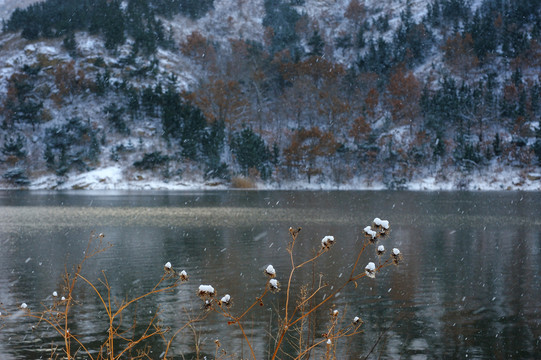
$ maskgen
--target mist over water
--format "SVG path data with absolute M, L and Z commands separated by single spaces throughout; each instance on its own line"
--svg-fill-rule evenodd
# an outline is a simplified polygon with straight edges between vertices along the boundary
M 367 355 L 376 342 L 373 358 L 524 358 L 541 358 L 541 216 L 541 195 L 537 193 L 445 192 L 441 193 L 395 192 L 217 191 L 213 192 L 68 192 L 64 193 L 0 192 L 0 301 L 11 315 L 0 320 L 0 352 L 5 359 L 29 359 L 42 357 L 58 339 L 43 326 L 32 332 L 33 322 L 18 315 L 16 307 L 25 301 L 34 311 L 51 302 L 51 293 L 60 289 L 62 273 L 81 260 L 91 232 L 103 233 L 113 247 L 85 263 L 83 274 L 95 281 L 103 269 L 117 299 L 137 296 L 152 287 L 163 273 L 163 265 L 169 260 L 176 269 L 188 271 L 191 279 L 172 293 L 161 294 L 141 303 L 137 310 L 141 325 L 159 306 L 162 325 L 178 328 L 189 315 L 202 312 L 196 289 L 201 284 L 212 284 L 220 296 L 229 293 L 233 299 L 232 312 L 239 313 L 263 292 L 266 280 L 263 271 L 268 264 L 273 265 L 282 284 L 287 283 L 290 266 L 286 246 L 290 238 L 288 227 L 303 227 L 296 247 L 298 261 L 311 257 L 324 235 L 335 235 L 336 245 L 319 260 L 315 274 L 324 273 L 323 281 L 338 285 L 348 277 L 357 252 L 362 245 L 362 229 L 376 217 L 390 220 L 392 235 L 381 242 L 389 250 L 397 246 L 405 257 L 400 267 L 387 267 L 373 279 L 362 278 L 357 287 L 347 286 L 334 301 L 346 324 L 356 315 L 364 320 L 364 333 L 340 343 L 341 358 L 355 359 Z M 80 334 L 82 340 L 96 344 L 102 341 L 106 317 L 98 301 L 88 288 L 79 283 L 79 305 L 75 308 L 72 332 Z M 274 334 L 278 310 L 284 306 L 284 291 L 265 297 L 264 306 L 254 310 L 245 326 L 259 358 L 264 359 L 270 345 L 268 333 Z M 218 338 L 229 354 L 250 354 L 237 326 L 228 326 L 222 317 L 213 314 L 197 326 L 204 353 L 214 356 L 214 340 Z M 188 330 L 176 339 L 173 351 L 178 356 L 194 352 L 194 334 Z M 294 287 L 312 283 L 314 275 L 310 268 L 295 274 Z M 329 323 L 328 306 L 318 316 L 317 333 L 324 333 Z M 377 261 L 374 249 L 368 248 L 360 262 Z M 154 356 L 158 357 L 164 346 L 156 341 Z

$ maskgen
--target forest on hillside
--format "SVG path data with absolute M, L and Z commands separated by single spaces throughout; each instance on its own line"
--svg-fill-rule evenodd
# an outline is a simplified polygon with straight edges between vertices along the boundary
M 390 17 L 384 8 L 369 8 L 358 0 L 347 0 L 343 10 L 323 19 L 310 17 L 303 9 L 304 0 L 264 0 L 263 33 L 260 40 L 238 37 L 218 38 L 197 30 L 180 39 L 169 23 L 187 18 L 195 23 L 213 9 L 214 0 L 130 0 L 126 2 L 99 0 L 70 1 L 48 0 L 15 11 L 3 26 L 4 34 L 18 33 L 30 43 L 42 39 L 59 39 L 68 58 L 56 60 L 43 55 L 34 63 L 23 64 L 8 78 L 5 92 L 0 94 L 0 171 L 4 182 L 26 187 L 34 176 L 48 172 L 56 174 L 61 182 L 71 171 L 84 172 L 113 162 L 140 173 L 151 172 L 167 180 L 198 173 L 206 180 L 228 181 L 239 176 L 273 182 L 289 180 L 324 181 L 342 185 L 357 177 L 383 182 L 388 188 L 399 188 L 418 175 L 429 171 L 444 179 L 452 172 L 479 172 L 511 167 L 526 172 L 538 167 L 541 160 L 541 3 L 537 0 L 485 0 L 475 6 L 465 0 L 436 0 L 428 2 L 423 17 L 417 15 L 408 1 L 398 19 Z M 165 73 L 156 55 L 162 48 L 186 59 L 197 69 L 195 86 L 182 90 L 175 72 Z M 81 57 L 78 40 L 81 33 L 99 37 L 113 61 L 106 62 L 103 56 Z M 72 112 L 59 119 L 51 115 L 70 104 L 102 104 L 94 118 L 83 118 Z M 152 123 L 152 133 L 139 129 Z M 128 55 L 118 50 L 129 45 Z

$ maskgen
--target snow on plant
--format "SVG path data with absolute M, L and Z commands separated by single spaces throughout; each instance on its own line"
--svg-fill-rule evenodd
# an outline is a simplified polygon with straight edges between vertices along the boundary
M 265 270 L 265 274 L 271 278 L 274 278 L 276 276 L 276 272 L 273 266 L 272 265 L 268 265 Z
M 333 244 L 334 246 L 335 240 L 334 236 L 328 235 L 322 238 L 324 239 L 321 240 L 322 248 L 325 249 L 330 249 Z
M 53 291 L 52 296 L 56 298 L 57 296 L 58 298 L 58 293 L 55 291 Z
M 269 282 L 269 286 L 271 291 L 276 292 L 280 290 L 280 286 L 279 282 L 275 279 L 270 279 Z
M 179 274 L 179 276 L 180 280 L 184 282 L 184 281 L 188 281 L 189 278 L 187 272 L 184 270 L 182 270 Z
M 395 248 L 393 248 L 392 253 L 393 263 L 397 266 L 402 259 L 402 256 L 399 249 Z
M 164 266 L 164 270 L 167 272 L 171 271 L 172 270 L 172 266 L 171 262 L 166 262 Z
M 384 236 L 388 234 L 390 230 L 390 225 L 388 220 L 381 220 L 380 218 L 376 217 L 373 221 L 373 225 L 376 230 L 380 235 L 380 236 Z
M 373 230 L 372 230 L 370 226 L 366 226 L 364 229 L 364 232 L 367 237 L 372 241 L 375 241 L 377 237 L 377 232 Z
M 219 303 L 220 306 L 224 305 L 228 307 L 229 306 L 231 305 L 231 297 L 228 293 L 221 298 L 221 299 Z
M 384 245 L 379 245 L 377 249 L 377 255 L 380 256 L 384 254 L 385 250 L 385 249 Z
M 371 278 L 375 278 L 376 267 L 374 262 L 370 262 L 366 265 L 365 270 L 365 272 L 367 276 Z
M 212 298 L 216 296 L 216 292 L 213 286 L 209 285 L 200 285 L 198 289 L 198 296 L 204 299 L 207 298 Z

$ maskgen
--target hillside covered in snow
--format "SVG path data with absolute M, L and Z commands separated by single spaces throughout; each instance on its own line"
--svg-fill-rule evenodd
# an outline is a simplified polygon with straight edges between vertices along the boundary
M 537 0 L 251 0 L 90 0 L 80 1 L 46 0 L 12 11 L 4 20 L 0 43 L 0 188 L 61 189 L 168 189 L 249 187 L 272 188 L 507 189 L 541 190 L 541 3 Z

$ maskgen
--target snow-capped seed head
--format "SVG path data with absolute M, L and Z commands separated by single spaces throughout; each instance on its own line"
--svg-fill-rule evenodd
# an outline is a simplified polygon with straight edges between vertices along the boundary
M 326 343 L 328 347 L 329 346 L 332 345 L 332 340 L 330 339 L 328 339 Z
M 379 245 L 377 249 L 377 255 L 380 256 L 385 252 L 385 247 L 383 245 Z
M 274 278 L 276 276 L 276 272 L 273 266 L 272 265 L 268 265 L 265 270 L 265 274 L 271 278 Z
M 228 294 L 227 294 L 223 296 L 220 301 L 220 305 L 224 304 L 222 305 L 229 306 L 231 303 L 231 296 Z
M 370 226 L 366 226 L 364 229 L 364 232 L 366 236 L 371 242 L 375 242 L 376 241 L 377 233 L 376 231 L 372 230 Z
M 354 316 L 353 323 L 355 325 L 363 324 L 362 323 L 362 319 L 361 321 L 360 317 L 356 316 L 355 318 Z
M 23 302 L 20 306 L 21 309 L 26 309 L 28 307 L 26 303 Z
M 61 298 L 61 301 L 65 301 L 66 299 L 63 295 Z
M 198 296 L 200 296 L 202 298 L 211 298 L 215 296 L 216 294 L 215 289 L 210 285 L 200 285 L 198 291 Z
M 402 259 L 402 256 L 398 248 L 393 248 L 392 253 L 391 255 L 393 259 L 393 263 L 397 266 Z
M 52 295 L 53 297 L 57 297 L 58 295 L 59 294 L 55 291 L 53 291 Z
M 208 310 L 212 308 L 212 301 L 210 300 L 205 300 L 204 307 L 205 310 Z
M 166 264 L 165 262 L 164 269 L 167 273 L 168 272 L 172 270 L 172 266 L 171 262 L 167 262 Z
M 97 236 L 100 238 L 104 238 L 105 235 L 102 233 L 101 233 Z
M 269 287 L 272 292 L 276 292 L 280 290 L 280 283 L 275 279 L 270 279 L 269 282 Z
M 335 239 L 334 236 L 328 235 L 322 238 L 324 239 L 321 240 L 322 248 L 324 249 L 328 249 L 335 243 Z
M 333 310 L 332 312 L 332 316 L 335 317 L 337 317 L 339 313 L 339 311 L 337 310 Z
M 376 217 L 373 221 L 373 225 L 376 230 L 383 236 L 387 235 L 390 230 L 389 220 L 380 220 L 382 219 Z
M 376 268 L 375 263 L 371 262 L 369 262 L 365 268 L 365 272 L 367 276 L 371 278 L 375 278 Z
M 187 281 L 189 277 L 188 276 L 187 272 L 184 270 L 183 270 L 179 273 L 179 277 L 181 281 Z

